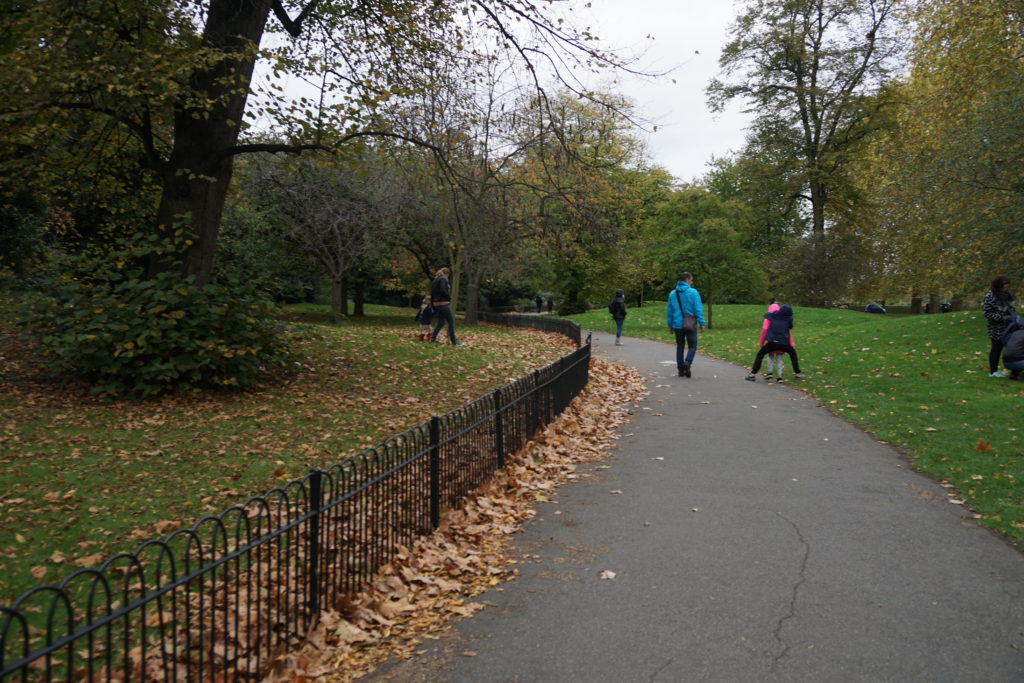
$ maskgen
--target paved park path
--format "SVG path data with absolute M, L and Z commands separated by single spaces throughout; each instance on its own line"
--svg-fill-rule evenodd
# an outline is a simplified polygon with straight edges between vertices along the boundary
M 965 508 L 949 502 L 946 489 L 912 470 L 898 452 L 830 414 L 813 399 L 790 387 L 743 381 L 746 369 L 698 355 L 691 379 L 676 377 L 672 345 L 631 339 L 616 348 L 610 335 L 594 334 L 596 352 L 639 369 L 651 392 L 626 425 L 613 459 L 586 468 L 593 475 L 559 490 L 557 504 L 545 504 L 514 542 L 521 553 L 531 555 L 517 580 L 476 598 L 489 606 L 471 619 L 460 620 L 449 634 L 424 646 L 428 654 L 378 671 L 370 680 L 462 682 L 885 681 L 1024 681 L 1024 553 L 971 520 Z

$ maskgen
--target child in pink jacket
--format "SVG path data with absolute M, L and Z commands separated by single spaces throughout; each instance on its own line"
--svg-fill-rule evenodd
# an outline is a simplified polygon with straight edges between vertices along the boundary
M 783 359 L 784 351 L 775 351 L 769 352 L 767 365 L 763 374 L 766 381 L 770 382 L 774 380 L 781 382 L 783 375 Z M 770 321 L 766 318 L 763 321 L 759 342 L 760 347 L 764 345 L 766 334 L 770 325 Z M 773 301 L 768 308 L 769 313 L 774 312 L 779 310 L 780 306 Z M 796 347 L 793 338 L 791 330 L 789 334 L 790 341 L 790 345 Z

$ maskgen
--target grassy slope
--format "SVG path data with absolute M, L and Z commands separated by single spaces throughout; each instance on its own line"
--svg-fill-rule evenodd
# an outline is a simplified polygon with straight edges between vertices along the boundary
M 442 414 L 566 354 L 573 348 L 563 337 L 484 326 L 457 326 L 464 347 L 416 342 L 412 310 L 368 306 L 366 318 L 338 327 L 314 324 L 327 318 L 322 309 L 293 307 L 287 317 L 307 324 L 298 327 L 299 369 L 288 379 L 249 394 L 199 393 L 142 402 L 92 400 L 76 390 L 39 383 L 11 328 L 10 301 L 0 314 L 0 604 L 6 604 L 32 584 L 57 581 L 75 568 L 139 544 L 275 486 L 398 433 L 436 414 Z
M 916 467 L 943 482 L 948 482 L 986 524 L 1024 542 L 1024 383 L 988 378 L 987 365 L 988 342 L 984 318 L 979 311 L 922 316 L 871 315 L 851 310 L 796 308 L 795 313 L 794 339 L 807 380 L 791 383 L 814 396 L 833 412 L 873 433 L 879 440 L 897 445 L 913 459 Z M 701 335 L 699 351 L 749 368 L 755 355 L 764 306 L 731 305 L 713 307 L 713 328 Z M 623 334 L 671 342 L 665 326 L 665 304 L 656 302 L 641 309 L 630 308 Z M 601 310 L 574 317 L 583 327 L 612 333 L 615 327 L 606 311 Z

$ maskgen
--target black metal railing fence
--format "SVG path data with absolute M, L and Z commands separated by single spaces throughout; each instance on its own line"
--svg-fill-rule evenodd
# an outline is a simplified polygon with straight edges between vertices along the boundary
M 183 529 L 107 560 L 100 567 L 79 570 L 58 584 L 33 588 L 8 607 L 0 606 L 0 680 L 187 681 L 259 679 L 275 656 L 309 631 L 323 610 L 335 606 L 339 598 L 356 592 L 403 546 L 438 527 L 442 510 L 453 507 L 506 463 L 506 457 L 522 448 L 536 432 L 562 412 L 588 383 L 591 346 L 588 342 L 552 364 L 442 416 L 432 419 L 361 453 L 198 521 L 191 529 Z
M 548 316 L 511 314 L 490 312 L 479 312 L 478 317 L 479 321 L 489 323 L 514 327 L 522 327 L 563 334 L 575 343 L 579 348 L 582 340 L 581 329 L 578 323 L 569 319 Z

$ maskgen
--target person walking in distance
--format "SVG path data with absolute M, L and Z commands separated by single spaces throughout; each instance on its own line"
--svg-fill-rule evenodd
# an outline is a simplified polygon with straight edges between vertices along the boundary
M 700 294 L 693 286 L 693 275 L 687 271 L 679 275 L 678 281 L 674 289 L 670 291 L 667 299 L 666 320 L 669 331 L 675 335 L 676 343 L 676 358 L 679 377 L 691 377 L 691 369 L 698 343 L 698 329 L 703 332 L 705 322 Z
M 432 333 L 431 342 L 439 343 L 437 337 L 442 327 L 447 324 L 449 338 L 452 345 L 459 346 L 463 344 L 456 339 L 454 318 L 451 308 L 451 287 L 449 279 L 450 271 L 448 267 L 443 267 L 437 273 L 431 285 L 431 299 L 433 310 L 439 319 Z
M 608 309 L 616 325 L 616 336 L 615 345 L 622 345 L 621 338 L 624 320 L 626 316 L 626 308 L 624 296 L 624 291 L 618 288 L 613 299 L 610 303 Z

